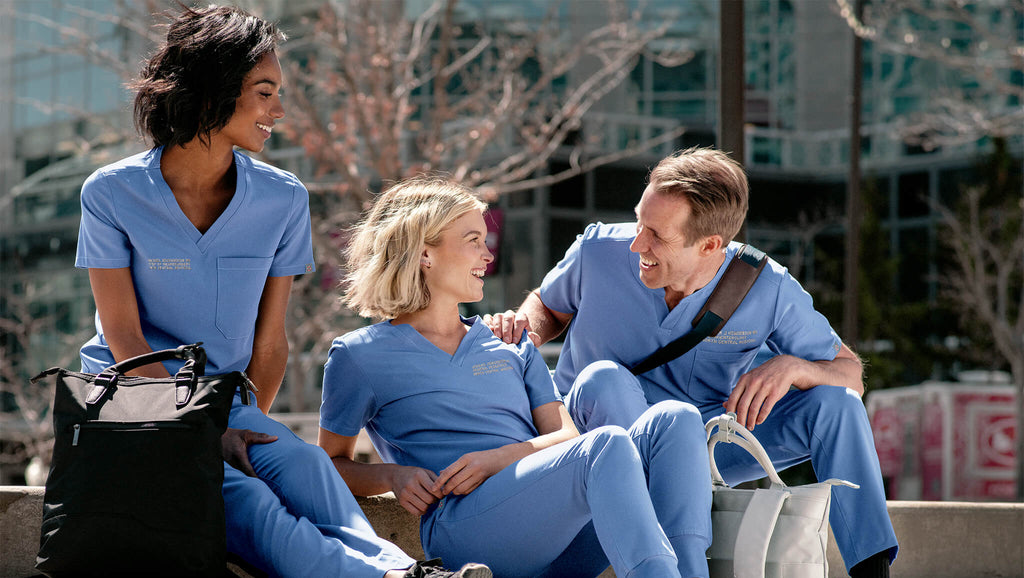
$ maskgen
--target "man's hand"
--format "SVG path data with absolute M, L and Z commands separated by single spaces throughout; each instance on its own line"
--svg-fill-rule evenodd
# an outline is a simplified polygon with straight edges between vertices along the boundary
M 511 463 L 500 449 L 498 449 L 467 453 L 442 471 L 434 482 L 432 490 L 441 495 L 453 494 L 460 495 L 468 494 L 489 478 L 500 471 Z
M 532 332 L 529 320 L 525 314 L 508 310 L 503 313 L 490 314 L 484 315 L 482 319 L 485 324 L 491 329 L 495 336 L 510 344 L 518 343 L 524 330 L 528 332 L 529 337 L 536 347 L 540 345 L 540 336 L 536 333 Z
M 258 477 L 248 458 L 248 447 L 253 444 L 263 444 L 277 441 L 277 436 L 256 432 L 246 429 L 240 429 L 228 428 L 221 437 L 222 457 L 228 464 L 250 477 Z
M 778 355 L 740 377 L 730 396 L 723 404 L 727 411 L 736 413 L 738 422 L 751 430 L 757 425 L 765 421 L 776 403 L 790 390 L 790 386 L 794 384 L 802 369 L 802 364 L 811 363 L 790 355 Z
M 392 482 L 392 489 L 401 506 L 414 515 L 421 516 L 425 514 L 429 506 L 444 496 L 433 489 L 437 477 L 432 471 L 422 468 L 407 466 L 398 466 Z

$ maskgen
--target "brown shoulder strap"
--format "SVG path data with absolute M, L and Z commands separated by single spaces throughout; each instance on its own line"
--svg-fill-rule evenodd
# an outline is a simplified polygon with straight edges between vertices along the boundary
M 743 245 L 731 261 L 721 279 L 703 307 L 694 318 L 691 331 L 660 348 L 631 369 L 633 375 L 638 375 L 675 359 L 690 350 L 706 337 L 717 335 L 745 297 L 767 263 L 767 256 L 761 251 L 749 245 Z
M 743 245 L 728 266 L 722 278 L 703 307 L 694 318 L 692 324 L 695 328 L 705 313 L 711 312 L 721 319 L 708 336 L 716 336 L 743 300 L 767 263 L 767 257 L 765 253 L 749 245 Z

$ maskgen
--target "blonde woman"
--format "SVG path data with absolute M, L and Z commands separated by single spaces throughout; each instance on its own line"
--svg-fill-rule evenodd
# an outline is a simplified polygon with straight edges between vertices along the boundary
M 597 576 L 610 562 L 619 576 L 664 578 L 682 575 L 670 538 L 693 530 L 677 526 L 692 498 L 667 489 L 692 459 L 670 441 L 684 437 L 669 433 L 678 428 L 700 427 L 699 418 L 673 402 L 642 418 L 628 431 L 615 425 L 578 436 L 540 355 L 528 338 L 506 345 L 478 318 L 461 317 L 458 304 L 482 300 L 484 271 L 493 258 L 485 245 L 484 205 L 466 188 L 441 178 L 423 177 L 399 183 L 383 193 L 356 230 L 350 250 L 347 305 L 380 322 L 335 339 L 326 365 L 319 441 L 353 492 L 361 496 L 393 491 L 405 509 L 422 517 L 421 537 L 425 552 L 455 564 L 473 559 L 486 562 L 497 576 Z M 353 461 L 356 436 L 364 426 L 386 464 L 362 464 Z

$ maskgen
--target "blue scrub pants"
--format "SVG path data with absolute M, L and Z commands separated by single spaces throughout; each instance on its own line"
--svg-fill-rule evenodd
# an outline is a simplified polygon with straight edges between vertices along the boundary
M 883 484 L 870 426 L 862 400 L 853 392 L 844 387 L 820 386 L 805 390 L 792 390 L 776 404 L 765 422 L 756 427 L 754 434 L 766 450 L 777 470 L 782 470 L 810 459 L 818 480 L 837 478 L 857 483 L 861 488 L 833 487 L 830 524 L 847 569 L 877 552 L 888 551 L 891 560 L 895 560 L 898 545 L 886 506 Z M 628 426 L 647 410 L 648 404 L 639 380 L 621 365 L 608 361 L 599 361 L 588 366 L 578 375 L 566 400 L 569 412 L 581 431 L 610 424 Z M 716 463 L 725 481 L 731 485 L 764 477 L 764 471 L 749 453 L 734 445 L 721 443 L 716 448 Z M 722 400 L 698 408 L 705 422 L 725 412 Z
M 263 414 L 255 405 L 244 406 L 237 394 L 229 418 L 229 427 L 276 435 L 278 440 L 268 444 L 255 444 L 249 447 L 249 459 L 259 477 L 254 479 L 226 464 L 223 491 L 226 512 L 228 549 L 272 576 L 293 577 L 320 576 L 340 576 L 358 578 L 381 578 L 388 570 L 408 568 L 415 562 L 392 543 L 378 537 L 327 455 L 321 448 L 304 442 L 286 427 Z
M 428 557 L 440 557 L 455 567 L 472 560 L 485 561 L 498 577 L 595 577 L 610 563 L 619 577 L 646 577 L 707 576 L 708 568 L 704 553 L 710 542 L 710 486 L 699 488 L 681 487 L 677 482 L 691 478 L 709 479 L 709 467 L 705 458 L 696 463 L 697 472 L 690 471 L 691 456 L 703 447 L 701 418 L 692 406 L 670 401 L 641 415 L 628 431 L 616 426 L 603 427 L 531 455 L 503 469 L 465 496 L 447 496 L 434 512 L 423 518 L 421 534 Z

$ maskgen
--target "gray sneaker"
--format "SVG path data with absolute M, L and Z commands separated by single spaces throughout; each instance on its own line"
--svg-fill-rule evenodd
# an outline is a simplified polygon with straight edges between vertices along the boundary
M 417 561 L 406 573 L 404 578 L 493 578 L 493 574 L 489 568 L 483 564 L 471 563 L 466 564 L 457 571 L 451 571 L 443 568 L 440 557 L 429 561 Z

